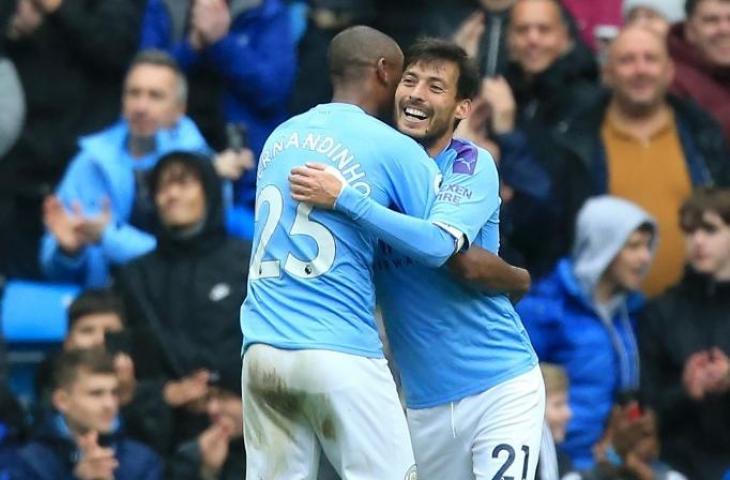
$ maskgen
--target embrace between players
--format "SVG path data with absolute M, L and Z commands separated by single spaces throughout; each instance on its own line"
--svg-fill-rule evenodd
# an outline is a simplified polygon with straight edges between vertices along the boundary
M 240 312 L 245 345 L 242 370 L 247 479 L 315 479 L 322 451 L 343 479 L 408 480 L 423 480 L 534 478 L 544 415 L 544 386 L 530 341 L 507 295 L 526 290 L 530 275 L 499 260 L 499 179 L 490 154 L 468 142 L 452 138 L 458 121 L 467 117 L 480 85 L 479 75 L 461 48 L 443 40 L 428 39 L 417 42 L 405 57 L 390 37 L 368 27 L 351 27 L 333 38 L 328 52 L 334 99 L 282 124 L 269 137 L 259 162 L 254 243 L 247 297 Z M 402 378 L 407 409 L 405 417 L 383 353 L 374 317 L 376 291 L 392 351 Z M 398 132 L 376 118 L 389 118 L 394 110 Z

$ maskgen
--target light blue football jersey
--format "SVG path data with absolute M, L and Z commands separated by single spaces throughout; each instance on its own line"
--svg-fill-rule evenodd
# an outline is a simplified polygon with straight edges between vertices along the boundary
M 262 343 L 285 349 L 327 349 L 368 357 L 382 357 L 382 347 L 374 320 L 374 294 L 372 265 L 377 241 L 374 236 L 364 233 L 354 221 L 336 212 L 317 210 L 291 199 L 288 179 L 291 169 L 309 162 L 323 163 L 338 169 L 352 187 L 366 194 L 376 202 L 412 216 L 424 218 L 434 201 L 440 178 L 440 171 L 420 145 L 353 105 L 333 103 L 318 106 L 282 124 L 269 137 L 260 157 L 257 175 L 256 219 L 247 295 L 241 310 L 241 325 L 244 337 L 244 351 L 251 344 Z
M 438 269 L 428 268 L 381 242 L 375 265 L 378 302 L 383 310 L 389 342 L 400 371 L 409 408 L 427 408 L 457 400 L 483 391 L 528 371 L 537 364 L 537 359 L 521 320 L 506 296 L 485 294 L 461 283 L 443 267 Z M 443 183 L 428 218 L 432 221 L 447 224 L 465 234 L 469 242 L 496 254 L 499 249 L 499 180 L 494 162 L 490 154 L 468 142 L 455 140 L 435 159 L 443 176 Z

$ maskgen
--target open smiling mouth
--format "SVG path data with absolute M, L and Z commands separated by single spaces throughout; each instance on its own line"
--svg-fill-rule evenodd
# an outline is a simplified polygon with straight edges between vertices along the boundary
M 414 122 L 419 122 L 425 120 L 430 116 L 424 110 L 414 107 L 405 107 L 403 110 L 404 115 L 407 120 Z

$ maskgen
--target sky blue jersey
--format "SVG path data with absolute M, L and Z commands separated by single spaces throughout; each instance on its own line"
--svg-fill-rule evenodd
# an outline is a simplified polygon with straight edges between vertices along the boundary
M 439 170 L 420 145 L 353 105 L 332 103 L 318 106 L 282 124 L 269 137 L 260 156 L 257 175 L 256 219 L 246 298 L 241 308 L 241 325 L 244 336 L 244 350 L 251 344 L 262 343 L 285 349 L 327 349 L 369 357 L 382 357 L 382 348 L 373 318 L 374 296 L 372 263 L 377 242 L 375 236 L 360 229 L 355 221 L 336 212 L 317 210 L 291 199 L 288 178 L 291 169 L 309 162 L 323 163 L 338 169 L 353 190 L 377 203 L 422 219 L 428 212 L 435 197 L 440 177 Z
M 389 342 L 401 373 L 408 408 L 427 408 L 457 400 L 480 392 L 528 371 L 537 364 L 537 359 L 521 320 L 505 295 L 487 295 L 461 283 L 444 268 L 430 268 L 398 252 L 385 243 L 380 243 L 375 265 L 377 294 L 385 318 Z M 445 222 L 466 235 L 468 241 L 496 254 L 499 249 L 499 180 L 494 162 L 490 154 L 468 142 L 455 139 L 435 160 L 443 176 L 443 183 L 428 218 L 436 223 Z

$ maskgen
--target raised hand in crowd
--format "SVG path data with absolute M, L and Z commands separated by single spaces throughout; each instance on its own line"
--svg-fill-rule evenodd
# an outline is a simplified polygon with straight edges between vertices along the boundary
M 510 86 L 504 78 L 500 76 L 499 77 L 485 78 L 482 82 L 481 96 L 487 101 L 491 108 L 491 125 L 493 133 L 500 135 L 511 132 L 515 128 L 516 110 L 516 102 Z
M 214 160 L 214 164 L 216 171 L 220 177 L 226 178 L 234 181 L 241 177 L 248 170 L 254 168 L 255 164 L 253 152 L 249 149 L 243 149 L 239 151 L 228 149 L 215 156 Z
M 86 240 L 79 231 L 79 227 L 83 221 L 83 215 L 80 203 L 76 202 L 72 203 L 72 212 L 67 211 L 58 197 L 51 195 L 46 198 L 43 205 L 43 216 L 46 227 L 55 238 L 62 250 L 69 255 L 74 255 L 86 245 Z
M 217 478 L 228 456 L 229 450 L 230 438 L 234 428 L 225 419 L 221 419 L 209 427 L 199 436 L 198 441 L 202 461 L 201 468 L 201 476 L 204 478 Z
M 73 471 L 74 477 L 79 480 L 114 480 L 114 470 L 118 468 L 119 464 L 113 449 L 101 447 L 98 443 L 98 432 L 92 431 L 78 438 L 78 445 L 81 452 L 81 456 Z
M 42 10 L 45 14 L 50 14 L 56 11 L 60 7 L 64 0 L 33 0 Z
M 80 235 L 86 244 L 95 244 L 99 242 L 103 233 L 111 218 L 111 209 L 110 200 L 105 197 L 102 201 L 102 207 L 100 213 L 90 216 L 82 216 L 81 221 L 77 228 Z
M 231 24 L 231 16 L 227 3 L 223 0 L 194 0 L 190 20 L 190 40 L 193 47 L 199 50 L 207 46 L 214 44 L 228 34 Z
M 173 407 L 186 407 L 192 410 L 202 412 L 205 408 L 205 401 L 207 397 L 209 389 L 208 383 L 210 379 L 210 371 L 202 369 L 177 381 L 170 381 L 166 383 L 163 392 L 166 403 Z
M 722 393 L 730 390 L 730 360 L 726 354 L 718 348 L 714 348 L 710 350 L 698 352 L 689 357 L 685 365 L 682 379 L 685 389 L 691 398 L 695 400 L 703 400 L 707 394 L 716 393 Z
M 485 31 L 485 20 L 484 15 L 480 10 L 467 17 L 464 21 L 453 35 L 452 40 L 466 51 L 469 56 L 473 58 L 477 55 L 480 43 Z
M 137 383 L 136 380 L 134 365 L 133 361 L 129 355 L 125 353 L 117 353 L 114 358 L 114 363 L 118 381 L 118 392 L 120 404 L 125 405 L 129 404 L 133 399 Z
M 39 28 L 43 21 L 43 10 L 37 2 L 33 0 L 18 0 L 14 13 L 9 22 L 7 34 L 10 39 L 16 40 L 30 35 Z
M 500 150 L 498 144 L 489 137 L 489 127 L 491 116 L 491 107 L 487 101 L 482 97 L 473 99 L 471 113 L 468 117 L 461 121 L 455 131 L 454 136 L 468 140 L 485 149 L 491 153 L 497 163 L 500 159 Z

